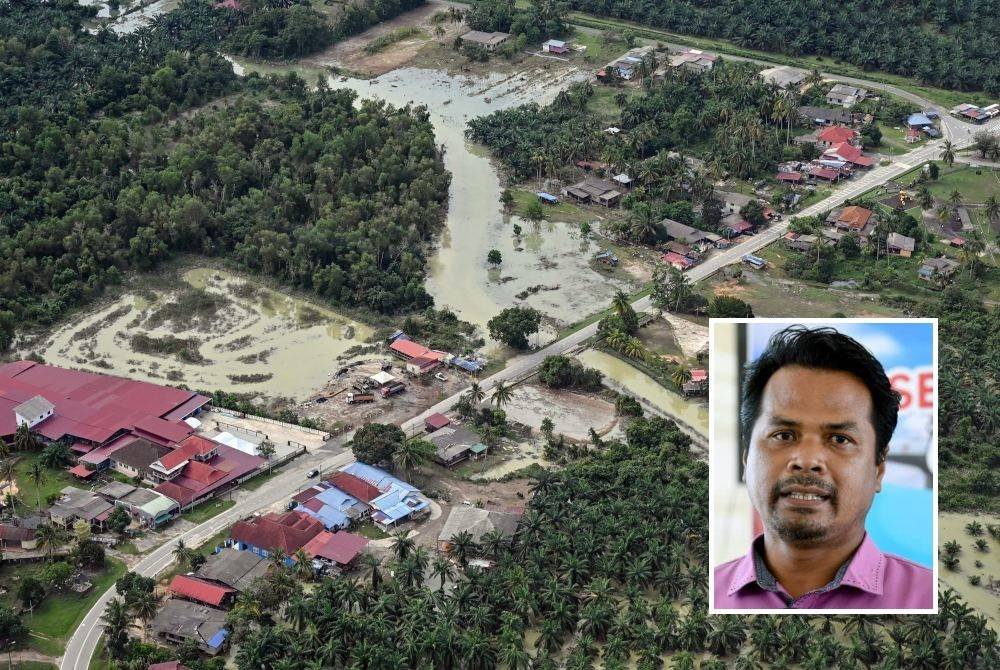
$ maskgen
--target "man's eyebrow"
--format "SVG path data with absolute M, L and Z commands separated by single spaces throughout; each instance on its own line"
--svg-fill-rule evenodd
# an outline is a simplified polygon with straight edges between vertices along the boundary
M 858 431 L 858 425 L 852 421 L 845 421 L 847 422 L 822 424 L 822 428 L 829 430 Z
M 769 423 L 772 425 L 777 425 L 791 427 L 800 427 L 802 423 L 790 419 L 778 416 L 773 416 Z

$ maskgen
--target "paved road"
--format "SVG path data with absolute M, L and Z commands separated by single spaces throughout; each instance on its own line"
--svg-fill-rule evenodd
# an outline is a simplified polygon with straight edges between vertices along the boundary
M 255 511 L 286 499 L 290 493 L 303 487 L 307 482 L 306 474 L 314 469 L 331 470 L 353 461 L 353 455 L 342 447 L 352 434 L 346 434 L 333 439 L 325 446 L 301 456 L 287 465 L 279 474 L 255 491 L 244 491 L 243 499 L 231 508 L 155 549 L 134 567 L 132 571 L 147 577 L 154 577 L 168 567 L 173 561 L 173 551 L 178 540 L 182 540 L 189 546 L 197 546 L 236 521 L 249 515 Z M 108 602 L 118 594 L 113 586 L 101 596 L 84 618 L 69 641 L 60 663 L 60 670 L 87 670 L 103 630 L 101 619 Z

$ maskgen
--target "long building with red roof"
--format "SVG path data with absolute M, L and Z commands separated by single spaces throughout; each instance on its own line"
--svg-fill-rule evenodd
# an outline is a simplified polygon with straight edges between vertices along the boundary
M 258 517 L 242 520 L 233 525 L 230 534 L 239 549 L 243 551 L 250 551 L 262 557 L 266 558 L 277 549 L 282 549 L 289 557 L 326 529 L 323 523 L 303 512 L 291 511 L 280 514 L 272 512 Z M 294 562 L 288 557 L 287 562 Z
M 31 431 L 45 440 L 64 440 L 87 446 L 103 446 L 123 435 L 131 433 L 162 444 L 169 444 L 183 439 L 194 431 L 181 420 L 195 413 L 210 399 L 190 391 L 107 375 L 73 370 L 22 360 L 0 366 L 0 437 L 11 438 L 20 423 L 28 423 Z M 16 408 L 40 404 L 39 398 L 52 409 L 40 420 L 18 419 Z
M 178 575 L 173 578 L 169 588 L 174 595 L 215 607 L 220 607 L 230 600 L 235 590 L 229 587 L 205 581 L 185 575 Z

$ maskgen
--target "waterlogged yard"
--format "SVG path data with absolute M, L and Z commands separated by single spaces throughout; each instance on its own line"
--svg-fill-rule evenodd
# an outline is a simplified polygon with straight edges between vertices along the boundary
M 143 281 L 141 289 L 131 290 L 82 317 L 74 318 L 57 329 L 37 350 L 48 363 L 164 383 L 182 383 L 192 388 L 249 392 L 303 399 L 323 386 L 338 357 L 371 336 L 371 329 L 322 305 L 261 286 L 258 280 L 219 269 L 197 267 Z

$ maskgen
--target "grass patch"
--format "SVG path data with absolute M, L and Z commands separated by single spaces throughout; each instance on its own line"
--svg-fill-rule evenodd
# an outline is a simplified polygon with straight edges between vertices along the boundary
M 382 51 L 392 45 L 396 43 L 412 37 L 425 36 L 424 32 L 418 26 L 406 26 L 394 30 L 389 33 L 380 36 L 367 43 L 364 49 L 365 54 L 369 55 L 373 55 Z
M 102 636 L 95 650 L 87 670 L 111 670 L 110 660 L 105 657 L 105 644 Z
M 200 524 L 224 511 L 228 510 L 235 505 L 235 501 L 215 498 L 198 505 L 191 510 L 184 512 L 181 516 L 186 520 L 196 524 Z
M 889 126 L 879 122 L 878 127 L 882 134 L 881 142 L 879 146 L 874 148 L 873 150 L 886 155 L 901 155 L 920 147 L 926 143 L 926 138 L 924 135 L 920 141 L 912 144 L 905 141 L 905 136 L 906 130 L 901 127 Z
M 609 307 L 578 322 L 562 329 L 557 334 L 556 341 L 560 340 L 570 335 L 591 324 L 595 323 L 604 317 L 612 313 L 613 309 Z M 650 294 L 652 290 L 652 286 L 648 286 L 629 296 L 629 303 L 633 302 Z
M 63 469 L 52 469 L 44 468 L 44 478 L 37 488 L 29 476 L 33 464 L 39 461 L 41 455 L 37 453 L 20 453 L 15 464 L 15 477 L 18 489 L 17 497 L 23 505 L 33 508 L 39 503 L 44 509 L 48 496 L 57 495 L 67 486 L 74 486 L 78 484 L 78 480 Z
M 592 222 L 595 218 L 591 213 L 572 203 L 561 200 L 555 205 L 543 205 L 544 220 L 572 223 Z M 512 194 L 514 198 L 514 213 L 522 217 L 526 217 L 527 208 L 530 203 L 537 200 L 536 192 L 524 190 L 513 190 Z
M 590 65 L 597 67 L 604 65 L 622 55 L 629 48 L 622 42 L 610 41 L 590 32 L 581 30 L 575 30 L 568 40 L 572 46 L 580 45 L 585 46 L 586 50 L 582 52 L 572 51 L 568 55 L 572 61 L 582 57 L 583 61 Z
M 388 538 L 391 536 L 387 533 L 386 533 L 376 526 L 371 522 L 367 522 L 353 531 L 357 534 L 372 540 L 376 540 Z
M 23 620 L 33 634 L 28 637 L 28 647 L 50 656 L 60 656 L 64 651 L 66 642 L 95 601 L 126 571 L 125 563 L 108 556 L 104 572 L 91 578 L 93 585 L 86 594 L 78 594 L 72 591 L 51 594 L 30 614 L 23 615 Z M 27 576 L 37 576 L 45 566 L 44 562 L 0 568 L 0 582 L 7 591 L 0 599 L 0 603 L 17 608 L 21 605 L 16 600 L 17 585 Z M 42 663 L 41 667 L 50 667 Z M 12 580 L 16 576 L 19 581 Z
M 241 484 L 240 488 L 246 490 L 256 490 L 279 474 L 281 468 L 273 467 L 270 473 L 265 472 Z
M 952 191 L 957 190 L 962 194 L 964 203 L 983 203 L 991 195 L 996 195 L 1000 190 L 1000 171 L 987 168 L 979 168 L 956 165 L 951 168 L 942 169 L 938 179 L 927 182 L 928 189 L 937 198 L 948 198 Z
M 52 670 L 56 668 L 56 665 L 38 661 L 15 661 L 10 667 L 16 670 Z

